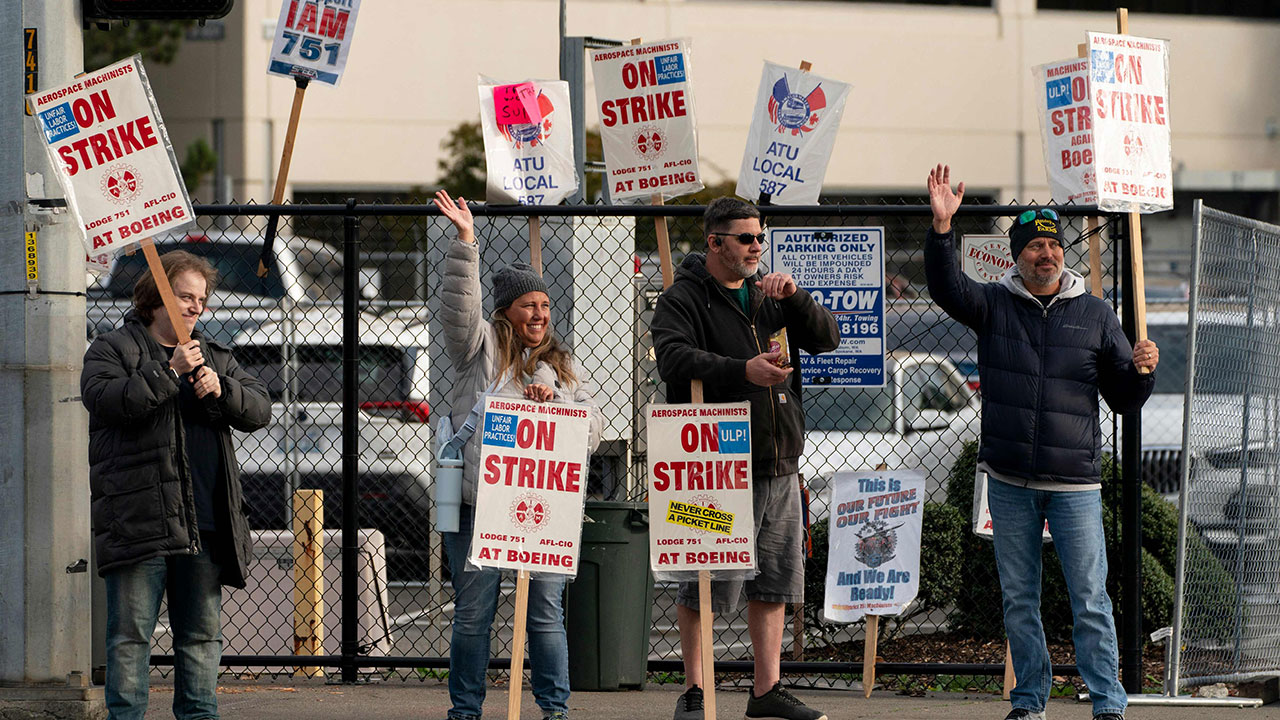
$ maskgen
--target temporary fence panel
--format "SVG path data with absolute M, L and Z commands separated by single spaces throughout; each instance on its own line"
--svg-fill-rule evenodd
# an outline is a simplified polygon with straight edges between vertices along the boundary
M 1280 260 L 1280 227 L 1208 208 L 1196 201 L 1195 257 L 1189 323 L 1183 477 L 1180 499 L 1179 574 L 1175 587 L 1178 613 L 1173 640 L 1173 686 L 1236 681 L 1280 673 Z

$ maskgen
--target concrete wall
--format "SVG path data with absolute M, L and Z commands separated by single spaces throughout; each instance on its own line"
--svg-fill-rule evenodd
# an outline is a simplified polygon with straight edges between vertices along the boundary
M 825 184 L 828 191 L 916 192 L 932 162 L 948 161 L 973 189 L 993 191 L 1002 199 L 1045 199 L 1048 193 L 1032 90 L 1031 67 L 1074 55 L 1087 30 L 1114 32 L 1113 13 L 1036 12 L 1034 0 L 996 0 L 995 8 L 961 8 L 821 1 L 705 0 L 569 0 L 568 34 L 620 39 L 682 36 L 693 38 L 693 73 L 703 172 L 712 181 L 737 175 L 762 61 L 814 63 L 814 71 L 854 84 Z M 453 126 L 478 117 L 476 74 L 512 79 L 558 77 L 558 0 L 417 0 L 393 3 L 367 2 L 362 9 L 346 74 L 340 87 L 314 86 L 308 91 L 290 179 L 294 187 L 310 189 L 403 189 L 435 180 L 441 141 Z M 1181 188 L 1228 171 L 1273 171 L 1280 167 L 1280 138 L 1274 137 L 1280 106 L 1274 68 L 1280 66 L 1280 22 L 1133 14 L 1131 33 L 1171 40 L 1171 120 L 1176 184 Z M 211 117 L 225 118 L 234 197 L 268 200 L 293 94 L 292 82 L 264 74 L 271 30 L 279 11 L 279 0 L 240 0 L 227 22 L 226 40 L 187 43 L 174 66 L 150 69 L 178 151 L 194 137 L 209 133 Z M 598 122 L 594 104 L 585 113 L 591 126 Z

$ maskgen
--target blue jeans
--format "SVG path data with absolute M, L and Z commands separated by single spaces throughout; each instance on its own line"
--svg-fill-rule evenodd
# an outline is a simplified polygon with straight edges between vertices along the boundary
M 1003 597 L 1004 621 L 1017 682 L 1011 694 L 1011 706 L 1037 712 L 1044 710 L 1052 684 L 1051 666 L 1041 619 L 1042 530 L 1046 519 L 1063 569 L 1074 619 L 1073 640 L 1078 668 L 1091 694 L 1094 715 L 1109 712 L 1123 714 L 1128 698 L 1118 679 L 1118 650 L 1111 603 L 1106 591 L 1107 565 L 1099 491 L 1053 492 L 1027 489 L 992 479 L 988 485 L 988 498 L 992 516 L 995 550 Z
M 473 510 L 465 506 L 461 509 L 459 533 L 443 533 L 443 541 L 451 571 L 455 605 L 451 640 L 449 686 L 452 708 L 447 715 L 452 720 L 470 720 L 481 717 L 486 690 L 486 675 L 490 653 L 490 634 L 498 603 L 501 572 L 491 568 L 478 570 L 465 567 L 473 532 Z M 567 712 L 569 695 L 567 638 L 565 632 L 563 611 L 564 577 L 551 575 L 531 579 L 526 623 L 532 691 L 537 704 L 545 715 L 558 711 Z M 522 684 L 520 678 L 512 678 L 510 692 L 519 692 Z
M 221 591 L 218 566 L 206 548 L 198 555 L 184 555 L 155 558 L 108 572 L 105 576 L 107 600 L 107 659 L 105 697 L 110 720 L 142 720 L 148 706 L 151 641 L 158 618 L 162 596 L 167 592 L 175 665 L 173 712 L 177 720 L 202 720 L 219 718 L 215 693 L 222 646 L 220 623 Z

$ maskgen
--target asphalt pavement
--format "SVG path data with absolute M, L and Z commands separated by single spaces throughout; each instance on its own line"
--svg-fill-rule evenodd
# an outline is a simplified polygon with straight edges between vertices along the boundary
M 349 685 L 330 685 L 321 680 L 280 679 L 273 681 L 231 681 L 219 686 L 219 710 L 223 720 L 348 720 L 367 717 L 382 720 L 443 720 L 449 707 L 448 689 L 441 681 L 391 681 Z M 897 720 L 1002 720 L 1010 705 L 993 695 L 933 693 L 918 698 L 878 690 L 867 700 L 860 691 L 792 689 L 795 694 L 812 707 L 822 709 L 830 719 L 893 718 Z M 575 692 L 570 699 L 571 719 L 628 720 L 635 718 L 669 719 L 682 688 L 674 685 L 650 685 L 640 692 Z M 1211 707 L 1130 706 L 1128 720 L 1280 720 L 1280 703 L 1265 707 L 1247 709 Z M 150 708 L 144 717 L 148 720 L 171 718 L 172 682 L 153 679 Z M 743 717 L 747 698 L 745 690 L 722 689 L 716 693 L 720 720 L 734 720 Z M 1053 720 L 1091 720 L 1090 706 L 1071 699 L 1052 700 L 1046 715 Z M 503 718 L 507 711 L 507 688 L 491 685 L 485 705 L 486 717 Z M 539 720 L 541 715 L 526 685 L 522 697 L 521 720 Z

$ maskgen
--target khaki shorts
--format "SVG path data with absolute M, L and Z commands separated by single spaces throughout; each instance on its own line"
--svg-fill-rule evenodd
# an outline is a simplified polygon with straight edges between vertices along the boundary
M 797 473 L 773 477 L 753 478 L 753 512 L 755 527 L 757 575 L 753 579 L 719 580 L 712 581 L 712 610 L 717 614 L 736 612 L 744 588 L 748 600 L 775 603 L 801 603 L 804 595 L 804 532 Z M 694 582 L 681 582 L 677 591 L 676 603 L 697 610 L 699 602 L 698 584 Z

